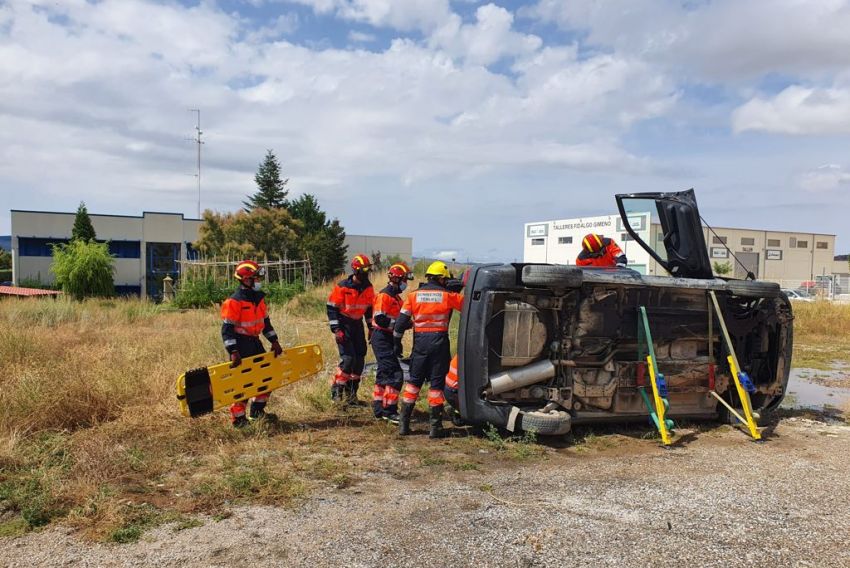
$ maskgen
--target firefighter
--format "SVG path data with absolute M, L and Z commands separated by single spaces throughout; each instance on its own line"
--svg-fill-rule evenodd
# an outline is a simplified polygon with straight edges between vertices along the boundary
M 430 412 L 430 438 L 439 438 L 445 435 L 442 424 L 445 399 L 443 390 L 451 356 L 448 331 L 452 310 L 462 310 L 463 297 L 460 293 L 448 291 L 446 287 L 452 277 L 446 264 L 438 260 L 429 266 L 426 272 L 427 281 L 416 290 L 408 294 L 394 329 L 398 347 L 406 329 L 413 327 L 414 338 L 410 364 L 410 378 L 403 386 L 399 431 L 402 436 L 410 433 L 410 421 L 415 403 L 424 382 L 429 381 L 428 401 Z
M 401 293 L 407 288 L 407 281 L 413 279 L 413 274 L 404 263 L 396 263 L 388 269 L 389 284 L 375 296 L 373 315 L 373 333 L 370 341 L 377 363 L 377 370 L 373 398 L 373 412 L 376 419 L 384 419 L 396 425 L 399 421 L 398 408 L 398 399 L 404 376 L 396 351 L 393 333 L 393 328 L 402 308 Z
M 357 396 L 367 352 L 367 341 L 363 325 L 364 315 L 369 337 L 372 333 L 372 318 L 374 298 L 374 290 L 369 280 L 369 272 L 372 266 L 369 258 L 364 254 L 357 254 L 351 262 L 352 274 L 335 286 L 329 296 L 327 304 L 327 312 L 330 328 L 335 337 L 340 355 L 340 362 L 331 386 L 331 399 L 339 403 L 359 406 L 365 404 L 358 401 Z
M 240 284 L 238 288 L 222 305 L 221 312 L 222 324 L 221 333 L 225 348 L 229 354 L 232 369 L 241 365 L 242 358 L 264 353 L 265 350 L 259 337 L 261 332 L 271 344 L 271 348 L 276 358 L 283 352 L 275 331 L 270 321 L 263 293 L 260 289 L 260 282 L 266 273 L 255 261 L 245 260 L 237 265 L 234 275 Z M 276 419 L 275 415 L 264 412 L 270 394 L 259 394 L 251 402 L 249 416 L 251 420 L 263 418 Z M 248 424 L 245 401 L 240 401 L 233 404 L 230 409 L 232 424 L 236 427 L 242 427 Z
M 624 253 L 613 239 L 606 238 L 602 235 L 592 233 L 585 236 L 582 241 L 582 250 L 577 257 L 576 262 L 576 266 L 605 267 L 625 267 L 627 264 L 627 259 Z

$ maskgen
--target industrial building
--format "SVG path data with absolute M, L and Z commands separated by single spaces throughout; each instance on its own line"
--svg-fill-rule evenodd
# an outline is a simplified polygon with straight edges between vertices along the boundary
M 346 235 L 345 239 L 345 243 L 347 247 L 347 263 L 348 265 L 356 254 L 364 254 L 374 257 L 378 252 L 383 260 L 393 257 L 399 257 L 412 266 L 413 239 L 408 237 L 371 236 L 367 235 Z
M 197 241 L 202 220 L 185 218 L 181 213 L 145 212 L 139 216 L 89 214 L 98 239 L 109 243 L 110 252 L 115 258 L 114 281 L 117 293 L 124 295 L 138 295 L 142 297 L 159 297 L 162 292 L 162 281 L 167 276 L 178 278 L 179 260 L 186 260 L 192 253 L 191 243 Z M 70 239 L 76 213 L 11 210 L 12 281 L 16 285 L 30 279 L 52 284 L 54 276 L 50 270 L 52 262 L 52 244 L 67 243 Z M 412 238 L 356 235 L 347 235 L 345 241 L 348 246 L 349 261 L 354 254 L 380 252 L 383 258 L 399 256 L 408 262 L 412 261 Z
M 710 259 L 722 265 L 728 263 L 731 277 L 743 278 L 749 270 L 760 279 L 778 282 L 785 287 L 796 288 L 800 283 L 833 276 L 846 289 L 850 276 L 847 263 L 835 259 L 835 235 L 788 231 L 776 231 L 723 227 L 713 227 L 714 232 L 703 226 L 704 236 Z M 593 232 L 615 239 L 626 254 L 630 267 L 643 274 L 656 275 L 667 275 L 665 270 L 628 234 L 619 215 L 609 215 L 597 217 L 567 219 L 526 223 L 524 227 L 524 261 L 560 264 L 573 264 L 581 249 L 582 238 L 587 234 Z M 641 239 L 652 247 L 663 259 L 665 255 L 660 224 L 652 221 L 650 213 L 628 213 L 630 224 Z M 730 251 L 741 263 L 736 262 Z
M 115 258 L 114 282 L 117 294 L 158 297 L 162 289 L 162 281 L 165 276 L 177 277 L 178 261 L 186 259 L 192 243 L 197 240 L 202 220 L 184 218 L 182 213 L 143 212 L 142 216 L 129 216 L 89 214 L 98 240 L 108 241 L 110 252 Z M 52 259 L 52 244 L 67 243 L 70 239 L 76 213 L 64 213 L 11 210 L 13 281 L 17 286 L 22 280 L 35 279 L 45 283 L 53 283 L 54 277 L 50 270 Z

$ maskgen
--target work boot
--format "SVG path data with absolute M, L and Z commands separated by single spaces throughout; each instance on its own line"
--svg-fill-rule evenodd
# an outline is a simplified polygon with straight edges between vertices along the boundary
M 430 427 L 429 438 L 434 439 L 446 437 L 447 433 L 442 424 L 444 407 L 441 405 L 430 407 L 430 415 L 429 419 Z
M 267 413 L 265 409 L 266 405 L 266 402 L 260 402 L 252 401 L 249 414 L 249 421 L 262 420 L 266 420 L 272 422 L 277 421 L 278 417 L 272 413 Z
M 380 400 L 372 400 L 372 406 L 373 414 L 376 419 L 380 419 L 384 416 L 383 402 Z
M 414 403 L 402 403 L 401 408 L 401 412 L 399 418 L 399 435 L 405 436 L 411 434 L 410 421 L 414 407 Z
M 342 384 L 333 384 L 331 387 L 331 399 L 333 403 L 338 404 L 344 404 L 346 401 L 345 391 L 346 385 Z
M 461 427 L 466 426 L 457 408 L 451 407 L 449 411 L 448 410 L 449 417 L 454 427 Z
M 400 424 L 400 415 L 396 412 L 389 412 L 384 414 L 382 418 L 391 424 L 395 425 Z
M 247 418 L 243 415 L 244 416 L 234 417 L 232 420 L 232 424 L 234 428 L 240 429 L 248 426 L 249 422 Z
M 359 389 L 360 380 L 349 380 L 346 385 L 347 402 L 349 406 L 362 407 L 368 406 L 368 404 L 362 401 L 357 398 L 357 393 Z

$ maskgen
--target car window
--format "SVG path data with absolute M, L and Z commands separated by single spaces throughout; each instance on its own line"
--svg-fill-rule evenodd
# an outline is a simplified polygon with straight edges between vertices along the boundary
M 663 241 L 664 235 L 661 226 L 655 199 L 630 199 L 623 200 L 626 217 L 625 222 L 638 236 L 638 240 L 643 241 L 644 245 L 651 247 L 663 261 L 668 261 L 667 251 Z

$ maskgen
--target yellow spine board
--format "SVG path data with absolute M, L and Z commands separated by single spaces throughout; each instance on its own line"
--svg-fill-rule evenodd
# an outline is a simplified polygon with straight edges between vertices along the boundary
M 650 374 L 653 396 L 655 404 L 658 421 L 659 430 L 662 438 L 662 442 L 666 445 L 670 445 L 672 442 L 665 420 L 665 414 L 666 410 L 663 399 L 661 398 L 657 384 L 656 373 L 651 356 L 646 357 Z
M 245 401 L 260 394 L 264 394 L 314 375 L 323 369 L 322 350 L 317 344 L 308 344 L 286 349 L 277 358 L 271 352 L 243 358 L 240 366 L 231 369 L 229 362 L 213 365 L 206 368 L 209 375 L 209 389 L 212 396 L 212 410 L 216 410 L 240 401 Z M 186 398 L 186 373 L 177 378 L 177 396 L 180 403 L 182 413 L 186 416 L 191 416 Z
M 753 416 L 749 394 L 744 388 L 740 381 L 738 368 L 733 357 L 730 354 L 727 358 L 736 387 L 737 392 L 741 401 L 748 428 L 753 439 L 757 440 L 761 439 L 761 435 L 755 422 Z

